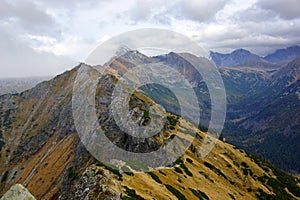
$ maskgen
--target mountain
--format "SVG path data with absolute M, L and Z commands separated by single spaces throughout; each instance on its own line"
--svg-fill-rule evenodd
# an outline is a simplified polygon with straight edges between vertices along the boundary
M 226 66 L 224 67 L 235 66 L 240 65 L 248 62 L 257 61 L 262 61 L 262 58 L 255 54 L 254 54 L 247 50 L 243 49 L 238 49 L 228 54 L 224 54 L 216 52 L 211 52 L 210 55 L 212 59 L 217 66 Z
M 276 69 L 281 67 L 282 63 L 290 61 L 298 57 L 300 57 L 300 46 L 296 45 L 294 46 L 288 47 L 284 49 L 277 49 L 275 52 L 271 53 L 264 57 L 261 57 L 255 54 L 254 54 L 247 50 L 243 49 L 238 49 L 233 51 L 233 52 L 226 54 L 215 52 L 211 52 L 210 54 L 211 58 L 217 66 L 230 67 L 234 67 L 234 66 L 254 68 L 267 69 Z
M 279 49 L 275 51 L 275 52 L 268 55 L 264 57 L 264 59 L 270 62 L 279 62 L 290 61 L 298 57 L 300 57 L 300 46 L 296 45 L 297 46 L 293 46 L 283 49 Z
M 299 174 L 299 167 L 297 154 L 286 153 L 287 156 L 281 156 L 281 151 L 292 152 L 298 150 L 297 141 L 298 133 L 297 129 L 299 122 L 297 121 L 300 108 L 296 99 L 290 99 L 290 92 L 284 86 L 289 82 L 294 83 L 298 76 L 296 63 L 287 65 L 272 63 L 263 60 L 259 61 L 253 61 L 240 65 L 229 67 L 218 67 L 223 80 L 226 92 L 228 107 L 227 117 L 223 134 L 224 133 L 228 141 L 255 154 L 262 156 L 283 169 L 295 174 Z M 209 92 L 205 83 L 201 75 L 197 72 L 193 66 L 177 53 L 172 52 L 168 54 L 147 58 L 146 63 L 161 63 L 167 66 L 171 66 L 185 76 L 186 79 L 191 83 L 196 94 L 197 94 L 200 108 L 200 118 L 201 126 L 207 127 L 211 117 L 211 108 Z M 180 115 L 180 106 L 178 101 L 172 92 L 158 85 L 149 84 L 140 88 L 147 95 L 166 108 L 167 111 Z M 125 61 L 120 58 L 117 65 L 111 66 L 118 71 L 129 70 L 123 66 L 134 67 L 134 65 Z M 135 54 L 141 54 L 136 52 L 129 52 L 128 58 L 131 57 L 139 64 L 146 62 L 143 57 L 139 60 L 135 58 Z M 170 80 L 174 81 L 177 78 L 170 78 L 166 74 L 159 71 L 154 71 L 153 74 L 162 74 L 161 80 Z M 289 112 L 285 106 L 292 106 Z M 280 147 L 273 151 L 273 147 L 280 145 Z M 293 93 L 297 94 L 297 87 L 295 87 Z M 286 137 L 281 137 L 281 132 L 285 133 Z M 283 138 L 285 143 L 278 144 Z M 275 132 L 279 137 L 274 136 Z M 293 122 L 289 119 L 295 119 Z M 195 110 L 193 107 L 190 111 Z M 197 62 L 201 62 L 200 58 Z
M 299 46 L 294 46 L 284 49 L 280 49 L 269 55 L 263 58 L 246 61 L 237 57 L 236 62 L 226 62 L 233 61 L 232 54 L 211 53 L 211 57 L 218 66 L 225 85 L 228 104 L 228 109 L 225 126 L 223 134 L 227 137 L 228 141 L 257 155 L 262 156 L 283 169 L 291 173 L 298 174 L 300 173 L 299 155 L 294 153 L 299 151 L 299 114 L 299 70 Z
M 300 128 L 300 94 L 300 57 L 288 63 L 286 66 L 285 66 L 262 82 L 262 87 L 257 88 L 250 93 L 247 93 L 242 100 L 231 106 L 231 113 L 228 113 L 228 118 L 225 132 L 228 132 L 228 139 L 251 152 L 262 156 L 278 166 L 288 171 L 298 174 L 300 170 L 300 159 L 299 154 L 295 153 L 300 151 L 299 140 L 300 142 L 300 136 L 299 132 Z
M 27 90 L 33 87 L 37 84 L 43 81 L 51 79 L 50 77 L 29 77 L 27 78 L 0 78 L 0 95 L 6 94 L 8 93 L 12 94 L 13 93 L 19 93 L 23 91 Z
M 0 175 L 0 194 L 3 194 L 16 184 L 22 184 L 37 199 L 177 199 L 293 199 L 300 198 L 299 179 L 285 173 L 267 162 L 223 141 L 218 141 L 210 154 L 203 159 L 202 147 L 215 141 L 207 134 L 200 131 L 185 119 L 169 112 L 163 128 L 159 134 L 146 140 L 132 137 L 122 131 L 108 115 L 112 92 L 118 79 L 118 74 L 109 72 L 98 80 L 95 99 L 97 115 L 100 124 L 105 131 L 105 135 L 116 145 L 120 148 L 135 152 L 152 151 L 161 145 L 169 142 L 175 133 L 181 141 L 189 141 L 193 143 L 181 158 L 177 159 L 172 165 L 149 172 L 139 172 L 139 167 L 132 163 L 125 163 L 117 169 L 96 160 L 86 149 L 80 139 L 74 124 L 72 113 L 72 93 L 75 79 L 81 66 L 88 67 L 83 63 L 75 68 L 60 75 L 49 81 L 41 83 L 29 90 L 18 94 L 9 94 L 0 96 L 0 136 L 1 140 Z M 132 96 L 130 102 L 130 110 L 136 113 L 136 123 L 146 126 L 149 120 L 149 107 L 154 101 L 137 90 Z M 96 76 L 98 72 L 93 70 L 89 73 Z M 195 133 L 196 137 L 191 137 L 191 133 Z M 111 64 L 117 66 L 120 62 Z
M 269 80 L 272 74 L 273 73 L 268 71 L 262 70 L 258 70 L 257 68 L 223 67 L 219 67 L 219 70 L 223 80 L 226 91 L 227 101 L 228 105 L 234 105 L 239 104 L 240 100 L 245 98 L 245 96 L 250 96 L 256 94 L 258 90 L 259 91 L 265 88 L 266 84 Z

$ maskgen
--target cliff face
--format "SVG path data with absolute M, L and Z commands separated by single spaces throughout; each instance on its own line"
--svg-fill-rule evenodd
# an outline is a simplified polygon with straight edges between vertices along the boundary
M 138 171 L 130 165 L 124 165 L 118 171 L 94 159 L 82 144 L 75 128 L 72 113 L 72 90 L 78 67 L 47 82 L 43 82 L 32 89 L 16 95 L 5 95 L 0 97 L 1 152 L 0 163 L 0 194 L 5 194 L 14 184 L 21 183 L 37 199 L 131 199 L 234 199 L 256 199 L 265 197 L 291 199 L 299 197 L 299 180 L 286 174 L 240 149 L 218 140 L 215 147 L 209 155 L 202 160 L 201 147 L 205 143 L 213 142 L 212 138 L 204 139 L 207 135 L 200 131 L 187 121 L 169 113 L 164 128 L 159 134 L 148 140 L 142 141 L 127 136 L 115 126 L 114 122 L 106 116 L 108 106 L 101 103 L 104 99 L 110 99 L 111 91 L 118 78 L 110 73 L 100 80 L 96 98 L 100 103 L 96 104 L 99 121 L 106 129 L 111 140 L 121 147 L 136 152 L 150 151 L 172 139 L 172 135 L 176 134 L 183 141 L 188 141 L 192 144 L 183 156 L 170 166 L 146 173 Z M 137 110 L 136 123 L 147 125 L 149 104 L 154 101 L 138 92 L 132 96 L 130 108 Z M 196 134 L 195 138 L 190 135 Z

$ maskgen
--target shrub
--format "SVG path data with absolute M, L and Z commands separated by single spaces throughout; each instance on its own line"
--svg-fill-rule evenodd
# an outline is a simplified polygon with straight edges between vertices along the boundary
M 152 172 L 148 172 L 148 173 L 152 178 L 152 179 L 156 181 L 157 183 L 162 184 L 162 182 L 157 175 L 156 175 Z
M 189 158 L 186 158 L 186 161 L 190 163 L 193 163 L 193 160 Z
M 193 175 L 186 166 L 182 163 L 181 162 L 180 166 L 184 171 L 187 175 L 192 177 Z
M 159 173 L 160 173 L 165 176 L 167 176 L 165 173 L 160 170 L 159 169 Z
M 129 188 L 125 186 L 124 188 L 127 190 L 125 192 L 128 196 L 123 197 L 122 199 L 127 200 L 144 200 L 144 198 L 136 194 L 136 191 L 133 189 L 129 189 Z
M 176 126 L 176 125 L 178 122 L 178 120 L 173 116 L 167 116 L 167 120 L 169 121 L 170 126 Z
M 204 160 L 204 165 L 213 171 L 218 175 L 221 176 L 227 180 L 228 180 L 228 179 L 225 174 L 220 171 L 222 170 L 220 170 L 213 165 L 205 161 Z
M 182 174 L 183 174 L 182 170 L 180 168 L 176 167 L 175 168 L 175 172 Z
M 180 200 L 186 200 L 185 196 L 179 191 L 170 185 L 166 184 L 164 184 L 167 189 Z
M 198 197 L 199 200 L 204 200 L 202 199 L 209 200 L 209 197 L 203 192 L 199 190 L 194 190 L 196 189 L 189 188 L 190 191 L 197 197 Z

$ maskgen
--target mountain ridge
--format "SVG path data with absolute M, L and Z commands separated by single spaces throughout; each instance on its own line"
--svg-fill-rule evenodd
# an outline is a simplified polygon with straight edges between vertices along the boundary
M 273 52 L 265 56 L 259 56 L 247 50 L 243 49 L 237 49 L 235 50 L 230 53 L 222 53 L 210 51 L 210 55 L 212 59 L 217 66 L 229 67 L 238 66 L 252 66 L 250 62 L 255 62 L 262 63 L 267 66 L 270 65 L 274 67 L 276 67 L 276 63 L 280 64 L 295 59 L 296 57 L 300 57 L 300 46 L 296 45 L 295 46 L 291 46 L 284 49 L 278 49 Z
M 257 199 L 266 197 L 292 199 L 296 196 L 300 196 L 297 191 L 299 181 L 275 168 L 271 165 L 229 144 L 218 141 L 211 154 L 203 160 L 199 148 L 206 135 L 181 118 L 174 126 L 175 131 L 183 125 L 181 137 L 189 137 L 185 130 L 195 131 L 197 135 L 192 144 L 184 156 L 176 161 L 173 167 L 156 170 L 150 173 L 131 172 L 121 173 L 97 161 L 90 155 L 82 144 L 76 132 L 72 118 L 71 103 L 72 86 L 79 66 L 73 70 L 66 72 L 47 82 L 42 83 L 30 90 L 19 94 L 1 96 L 1 133 L 4 139 L 4 145 L 1 150 L 0 164 L 1 184 L 1 194 L 8 190 L 10 185 L 21 182 L 37 199 L 100 199 L 104 198 L 121 199 L 135 198 L 144 199 L 156 198 L 207 199 Z M 113 82 L 106 82 L 114 76 L 106 76 L 101 83 L 106 88 L 110 88 Z M 107 95 L 99 90 L 99 95 Z

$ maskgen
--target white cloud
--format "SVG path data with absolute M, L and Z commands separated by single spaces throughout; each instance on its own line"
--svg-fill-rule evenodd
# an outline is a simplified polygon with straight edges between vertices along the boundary
M 39 76 L 55 75 L 62 72 L 76 64 L 76 62 L 72 62 L 69 58 L 62 56 L 57 56 L 53 54 L 44 52 L 38 52 L 34 50 L 27 45 L 27 42 L 20 38 L 16 35 L 12 35 L 11 32 L 7 32 L 0 26 L 0 57 L 1 61 L 0 70 L 0 77 Z
M 55 28 L 49 28 L 51 27 L 55 27 L 55 22 L 53 18 L 44 10 L 43 10 L 34 3 L 30 1 L 26 0 L 20 0 L 12 1 L 2 0 L 0 3 L 0 21 L 4 22 L 9 23 L 17 27 L 18 26 L 24 30 L 31 33 L 50 34 L 55 34 L 59 33 L 59 30 Z
M 223 0 L 206 1 L 202 0 L 130 0 L 126 1 L 120 0 L 89 0 L 85 1 L 75 0 L 71 3 L 67 0 L 55 0 L 51 1 L 45 0 L 1 0 L 0 5 L 0 59 L 5 61 L 8 67 L 1 68 L 1 75 L 24 75 L 23 70 L 28 74 L 58 73 L 59 62 L 66 63 L 70 60 L 81 61 L 102 41 L 124 32 L 141 28 L 162 28 L 176 31 L 188 36 L 209 50 L 226 51 L 231 51 L 235 48 L 246 48 L 255 52 L 264 54 L 277 48 L 300 44 L 299 34 L 300 26 L 300 14 L 298 0 L 250 0 L 246 1 L 234 0 L 227 1 Z
M 179 8 L 182 13 L 182 17 L 185 18 L 202 22 L 214 19 L 214 18 L 219 11 L 224 8 L 224 7 L 228 2 L 224 0 L 213 0 L 209 1 L 203 0 L 190 0 L 188 1 L 181 1 L 179 5 L 178 6 Z

